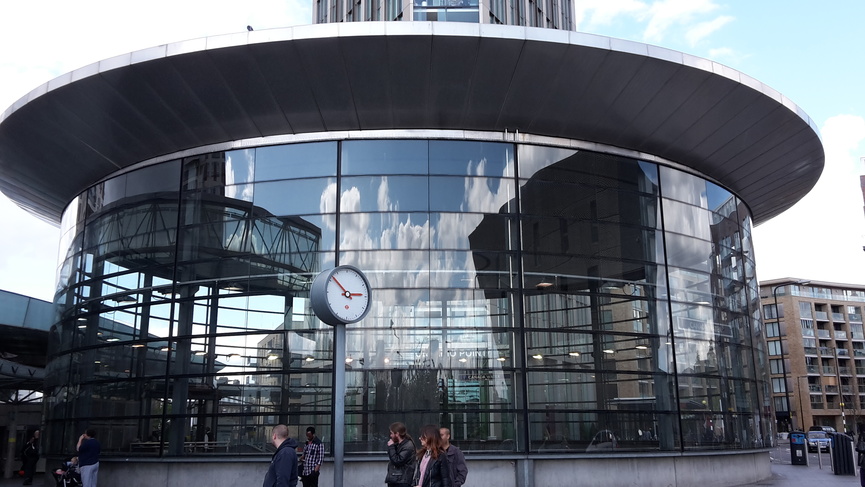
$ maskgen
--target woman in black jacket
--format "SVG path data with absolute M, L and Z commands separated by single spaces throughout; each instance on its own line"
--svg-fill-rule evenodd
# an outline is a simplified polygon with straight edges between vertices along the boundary
M 452 487 L 450 469 L 446 453 L 442 446 L 442 442 L 437 425 L 426 425 L 421 429 L 420 440 L 422 447 L 418 450 L 417 455 L 419 466 L 416 473 L 414 485 L 420 487 Z
M 412 481 L 415 469 L 415 445 L 412 439 L 407 433 L 406 427 L 403 423 L 397 422 L 390 425 L 390 439 L 388 442 L 388 454 L 389 458 L 388 471 L 386 478 L 386 484 L 390 487 L 412 487 L 411 481 Z

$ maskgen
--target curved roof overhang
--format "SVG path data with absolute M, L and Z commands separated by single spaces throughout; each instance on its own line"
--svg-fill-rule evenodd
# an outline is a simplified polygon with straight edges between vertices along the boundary
M 805 113 L 778 92 L 741 73 L 708 60 L 649 45 L 576 32 L 523 27 L 426 22 L 359 22 L 315 25 L 211 37 L 159 46 L 101 61 L 52 80 L 15 103 L 0 120 L 0 190 L 30 212 L 56 223 L 65 205 L 84 189 L 114 172 L 146 160 L 205 145 L 284 134 L 395 129 L 451 129 L 514 132 L 595 142 L 651 155 L 687 166 L 736 192 L 749 206 L 758 224 L 790 208 L 814 186 L 822 170 L 825 154 L 815 125 Z

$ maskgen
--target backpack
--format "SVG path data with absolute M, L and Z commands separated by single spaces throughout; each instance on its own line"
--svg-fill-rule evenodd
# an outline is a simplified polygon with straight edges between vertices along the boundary
M 22 451 L 22 458 L 27 460 L 38 459 L 39 457 L 39 453 L 34 442 L 28 442 Z

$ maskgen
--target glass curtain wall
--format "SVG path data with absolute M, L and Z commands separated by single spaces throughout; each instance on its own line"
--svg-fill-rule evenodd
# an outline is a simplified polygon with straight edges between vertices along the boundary
M 482 452 L 665 451 L 762 447 L 771 437 L 764 350 L 747 207 L 726 190 L 695 176 L 664 166 L 591 151 L 476 141 L 420 140 L 355 140 L 272 146 L 187 157 L 129 172 L 96 185 L 71 202 L 63 218 L 58 294 L 60 318 L 52 331 L 47 391 L 46 451 L 61 454 L 71 450 L 84 426 L 96 427 L 106 455 L 161 456 L 267 453 L 269 426 L 285 422 L 296 437 L 313 424 L 330 451 L 332 383 L 332 330 L 314 318 L 307 299 L 311 280 L 320 270 L 347 263 L 365 270 L 375 292 L 369 316 L 346 330 L 346 453 L 384 452 L 389 423 L 403 421 L 413 434 L 427 422 L 448 426 L 462 450 Z

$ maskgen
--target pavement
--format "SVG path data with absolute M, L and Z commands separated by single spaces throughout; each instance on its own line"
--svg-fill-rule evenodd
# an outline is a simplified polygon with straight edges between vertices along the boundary
M 835 475 L 832 470 L 829 453 L 809 453 L 809 466 L 791 465 L 790 446 L 785 444 L 774 449 L 770 453 L 772 477 L 759 482 L 741 485 L 735 487 L 809 487 L 830 485 L 834 487 L 839 486 L 860 487 L 859 473 L 857 467 L 857 476 L 845 475 Z M 55 487 L 56 484 L 50 474 L 37 474 L 32 485 L 42 487 Z M 23 481 L 20 477 L 11 479 L 0 479 L 0 487 L 22 486 Z M 819 463 L 822 459 L 822 467 Z
M 785 444 L 772 450 L 770 454 L 771 462 L 772 477 L 761 482 L 746 484 L 737 487 L 767 486 L 780 487 L 809 487 L 829 485 L 833 486 L 860 486 L 859 471 L 856 467 L 856 476 L 848 475 L 835 475 L 832 470 L 830 457 L 828 452 L 816 453 L 808 453 L 808 465 L 791 465 L 791 454 L 789 444 Z M 820 463 L 822 459 L 822 467 Z

